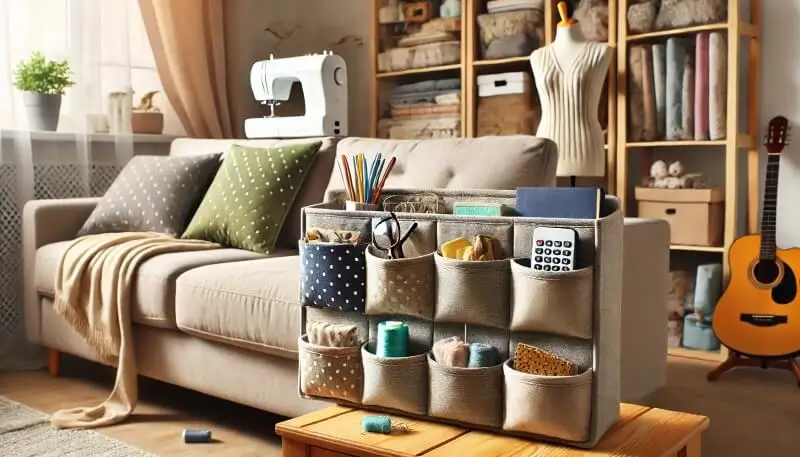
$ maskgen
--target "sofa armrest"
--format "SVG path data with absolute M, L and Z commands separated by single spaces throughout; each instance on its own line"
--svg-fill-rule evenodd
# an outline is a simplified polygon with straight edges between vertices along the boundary
M 621 397 L 624 402 L 640 402 L 666 383 L 667 357 L 667 317 L 666 304 L 670 286 L 669 272 L 670 258 L 670 229 L 668 223 L 662 220 L 634 218 L 626 218 L 624 222 L 623 249 L 623 284 L 621 342 Z
M 35 200 L 29 201 L 24 205 L 22 217 L 23 292 L 26 334 L 29 340 L 36 343 L 40 342 L 41 319 L 39 306 L 39 298 L 35 288 L 35 257 L 37 249 L 44 245 L 56 242 L 70 240 L 74 238 L 99 201 L 100 197 L 87 198 Z

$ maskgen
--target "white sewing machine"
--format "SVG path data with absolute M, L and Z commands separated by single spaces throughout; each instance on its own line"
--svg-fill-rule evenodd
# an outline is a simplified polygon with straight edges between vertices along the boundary
M 346 136 L 348 132 L 348 104 L 346 63 L 343 58 L 327 50 L 322 53 L 288 58 L 275 58 L 271 55 L 269 60 L 260 61 L 253 64 L 250 74 L 250 81 L 255 99 L 265 105 L 269 105 L 270 115 L 258 118 L 245 119 L 245 137 L 250 138 L 287 138 L 333 136 Z M 276 116 L 274 111 L 276 106 L 289 99 L 292 87 L 295 82 L 301 83 L 305 102 L 305 116 Z

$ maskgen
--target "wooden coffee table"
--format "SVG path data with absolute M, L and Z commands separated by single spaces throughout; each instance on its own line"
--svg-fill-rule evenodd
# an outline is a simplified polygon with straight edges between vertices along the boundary
M 587 451 L 483 432 L 469 430 L 453 426 L 395 416 L 391 419 L 412 425 L 413 431 L 405 433 L 395 432 L 389 435 L 371 433 L 362 435 L 361 420 L 365 415 L 375 415 L 379 413 L 337 406 L 315 412 L 277 424 L 276 431 L 283 438 L 283 457 L 406 457 L 413 456 L 436 457 L 549 457 L 589 455 L 597 456 L 656 457 L 701 457 L 701 433 L 710 425 L 707 417 L 630 404 L 622 404 L 620 420 L 603 438 L 593 450 Z

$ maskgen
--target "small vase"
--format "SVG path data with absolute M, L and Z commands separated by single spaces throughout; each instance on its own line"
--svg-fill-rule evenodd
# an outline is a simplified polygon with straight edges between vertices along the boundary
M 461 17 L 461 0 L 444 0 L 440 7 L 440 17 L 444 18 Z
M 56 131 L 59 123 L 60 111 L 62 96 L 57 94 L 48 94 L 32 92 L 23 92 L 22 96 L 27 116 L 29 129 L 36 131 Z

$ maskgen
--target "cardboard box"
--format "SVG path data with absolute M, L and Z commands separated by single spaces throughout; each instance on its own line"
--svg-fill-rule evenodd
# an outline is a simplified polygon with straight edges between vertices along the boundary
M 638 217 L 666 220 L 671 226 L 671 243 L 676 244 L 700 246 L 721 246 L 723 242 L 724 226 L 724 190 L 719 188 L 701 189 L 665 189 L 639 187 L 635 188 L 635 197 L 638 202 Z

